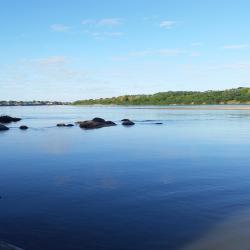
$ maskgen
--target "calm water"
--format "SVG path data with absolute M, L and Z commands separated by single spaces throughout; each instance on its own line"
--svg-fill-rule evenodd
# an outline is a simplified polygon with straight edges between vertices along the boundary
M 231 249 L 243 249 L 249 245 L 250 215 L 250 111 L 154 110 L 131 109 L 124 107 L 101 108 L 97 107 L 4 107 L 0 108 L 0 113 L 24 118 L 22 122 L 10 125 L 11 130 L 0 133 L 0 239 L 30 250 L 120 250 Z M 114 121 L 129 117 L 138 123 L 133 127 L 127 128 L 119 126 L 86 131 L 78 127 L 68 128 L 56 128 L 56 123 L 63 122 L 68 123 L 92 118 L 97 116 Z M 30 126 L 29 131 L 20 131 L 17 127 L 22 124 Z M 233 240 L 237 233 L 241 240 Z M 152 122 L 164 122 L 157 126 Z

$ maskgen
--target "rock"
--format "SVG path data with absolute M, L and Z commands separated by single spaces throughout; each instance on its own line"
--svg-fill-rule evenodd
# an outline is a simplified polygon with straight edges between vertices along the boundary
M 106 121 L 106 125 L 109 126 L 116 126 L 116 122 L 115 124 L 113 121 Z
M 75 125 L 71 124 L 68 124 L 60 123 L 56 125 L 58 126 L 56 127 L 73 127 Z
M 29 128 L 27 127 L 29 126 L 23 125 L 18 128 L 22 130 L 27 130 Z
M 10 129 L 4 125 L 0 124 L 0 131 L 5 131 Z
M 21 120 L 21 118 L 12 117 L 8 116 L 0 116 L 0 123 L 6 123 L 17 122 Z
M 105 123 L 106 121 L 102 118 L 97 117 L 93 119 L 91 120 L 95 122 Z
M 122 121 L 122 125 L 126 126 L 130 126 L 135 125 L 135 123 L 128 119 L 123 119 Z
M 55 126 L 60 127 L 65 127 L 67 125 L 63 123 L 60 123 Z
M 154 124 L 159 125 L 164 124 L 161 122 L 157 122 Z
M 77 122 L 78 125 L 79 123 L 80 128 L 88 129 L 92 129 L 106 127 L 113 126 L 117 125 L 114 122 L 110 121 L 105 121 L 104 119 L 100 118 L 94 118 L 93 120 L 89 120 L 81 122 Z

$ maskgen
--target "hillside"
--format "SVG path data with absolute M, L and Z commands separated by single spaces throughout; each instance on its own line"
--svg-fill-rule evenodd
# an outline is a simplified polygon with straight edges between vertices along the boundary
M 189 105 L 222 104 L 250 104 L 250 88 L 241 88 L 216 91 L 206 91 L 202 92 L 194 91 L 176 91 L 160 92 L 155 94 L 149 95 L 126 95 L 117 97 L 96 99 L 80 100 L 73 103 L 75 105 L 91 105 L 95 104 L 110 105 L 176 105 Z

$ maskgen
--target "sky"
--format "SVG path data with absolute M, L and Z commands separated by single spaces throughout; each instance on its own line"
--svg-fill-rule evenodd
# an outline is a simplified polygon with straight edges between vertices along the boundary
M 47 100 L 70 101 L 82 99 L 117 96 L 127 94 L 146 94 L 172 90 L 204 90 L 223 89 L 250 86 L 250 0 L 211 0 L 207 1 L 193 0 L 73 0 L 0 0 L 0 100 Z

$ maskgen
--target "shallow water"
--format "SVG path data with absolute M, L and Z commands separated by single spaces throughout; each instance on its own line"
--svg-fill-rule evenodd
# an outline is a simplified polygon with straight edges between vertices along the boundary
M 242 218 L 249 218 L 250 202 L 250 110 L 146 110 L 127 107 L 87 107 L 54 106 L 50 107 L 0 107 L 0 113 L 23 118 L 22 122 L 10 124 L 11 130 L 0 133 L 0 239 L 29 250 L 120 250 L 231 249 L 232 235 L 242 235 L 250 230 L 250 222 L 242 223 Z M 59 128 L 54 125 L 61 122 L 71 123 L 76 121 L 90 119 L 97 116 L 118 122 L 123 118 L 130 118 L 136 121 L 136 125 L 128 128 L 119 126 L 92 130 L 82 130 L 78 127 L 66 128 Z M 238 250 L 250 245 L 246 236 L 244 241 L 236 242 Z M 30 126 L 28 131 L 19 131 L 18 126 L 23 124 Z M 163 122 L 156 126 L 155 122 Z

